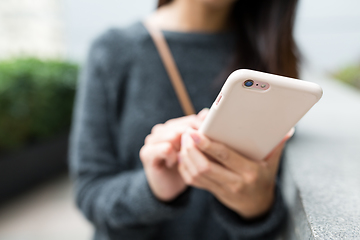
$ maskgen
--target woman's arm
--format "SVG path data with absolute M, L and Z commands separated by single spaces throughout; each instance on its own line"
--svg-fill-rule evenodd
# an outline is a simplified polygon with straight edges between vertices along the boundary
M 213 209 L 215 218 L 219 224 L 228 232 L 232 240 L 251 240 L 255 239 L 268 240 L 278 239 L 277 238 L 280 232 L 283 227 L 286 220 L 286 209 L 285 204 L 282 197 L 280 189 L 277 184 L 275 187 L 275 196 L 273 204 L 266 214 L 250 220 L 242 217 L 237 213 L 220 202 L 214 197 L 212 200 L 212 209 Z
M 193 186 L 207 190 L 213 194 L 216 199 L 212 203 L 219 222 L 229 233 L 235 239 L 265 239 L 277 231 L 284 218 L 285 211 L 280 192 L 275 185 L 278 167 L 282 150 L 286 141 L 293 134 L 290 132 L 265 160 L 260 162 L 250 160 L 242 156 L 236 152 L 222 144 L 212 141 L 196 131 L 190 131 L 183 135 L 181 154 L 181 164 L 179 164 L 179 170 L 186 183 Z
M 168 204 L 161 202 L 155 197 L 150 188 L 143 169 L 131 170 L 125 168 L 116 153 L 116 147 L 112 125 L 109 115 L 110 108 L 108 83 L 119 80 L 125 81 L 124 76 L 117 75 L 116 72 L 126 71 L 128 65 L 128 57 L 122 48 L 127 48 L 130 43 L 116 35 L 117 33 L 109 32 L 100 38 L 92 45 L 87 63 L 82 73 L 78 90 L 71 134 L 70 153 L 70 164 L 71 174 L 75 182 L 76 202 L 86 217 L 98 227 L 117 229 L 126 228 L 129 232 L 133 226 L 135 231 L 140 231 L 135 227 L 155 224 L 161 220 L 174 218 L 179 211 L 185 206 L 187 198 L 183 196 Z M 142 235 L 147 235 L 143 231 Z

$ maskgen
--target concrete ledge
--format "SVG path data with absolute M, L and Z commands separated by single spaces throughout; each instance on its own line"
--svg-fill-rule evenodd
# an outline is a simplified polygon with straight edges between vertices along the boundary
M 290 216 L 286 239 L 360 239 L 360 92 L 333 80 L 323 79 L 316 81 L 323 87 L 324 91 L 323 99 L 301 120 L 297 127 L 295 135 L 288 144 L 284 154 L 283 191 L 285 199 L 290 209 Z

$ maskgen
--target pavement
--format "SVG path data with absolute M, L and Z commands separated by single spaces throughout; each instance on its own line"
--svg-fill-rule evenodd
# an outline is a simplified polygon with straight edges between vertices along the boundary
M 93 229 L 91 225 L 81 214 L 74 204 L 72 188 L 72 184 L 67 175 L 63 175 L 44 184 L 21 196 L 0 208 L 0 240 L 86 240 L 91 239 Z

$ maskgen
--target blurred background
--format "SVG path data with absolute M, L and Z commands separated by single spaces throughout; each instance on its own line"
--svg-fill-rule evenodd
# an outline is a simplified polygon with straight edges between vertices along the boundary
M 0 239 L 12 240 L 45 239 L 90 239 L 92 234 L 91 225 L 83 218 L 74 205 L 71 186 L 66 167 L 67 139 L 78 71 L 86 57 L 90 42 L 109 27 L 122 27 L 141 19 L 155 9 L 157 1 L 152 0 L 0 0 Z M 298 12 L 296 21 L 295 36 L 304 59 L 301 69 L 302 77 L 313 82 L 319 77 L 333 78 L 344 82 L 350 86 L 360 89 L 360 2 L 356 0 L 299 0 Z

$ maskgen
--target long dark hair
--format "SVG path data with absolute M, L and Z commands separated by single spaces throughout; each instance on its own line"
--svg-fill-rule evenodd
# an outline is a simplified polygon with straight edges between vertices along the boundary
M 235 60 L 231 70 L 238 68 L 246 68 L 287 76 L 297 78 L 298 74 L 299 53 L 293 37 L 293 30 L 295 14 L 297 4 L 297 0 L 238 0 L 234 5 L 232 12 L 231 20 L 235 24 L 236 32 L 238 39 L 238 48 Z M 171 0 L 158 0 L 158 7 L 173 1 Z

